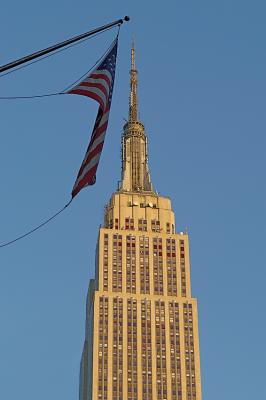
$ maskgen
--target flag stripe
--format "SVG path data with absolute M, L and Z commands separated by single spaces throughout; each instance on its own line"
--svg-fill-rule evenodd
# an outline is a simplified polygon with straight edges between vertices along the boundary
M 95 175 L 97 170 L 98 164 L 95 165 L 95 166 L 91 168 L 91 169 L 85 177 L 77 183 L 76 182 L 72 191 L 72 197 L 74 197 L 78 194 L 80 190 L 89 185 L 93 185 L 95 182 Z
M 96 87 L 95 86 L 95 85 L 88 87 L 82 84 L 83 85 L 80 85 L 78 89 L 86 91 L 88 93 L 87 96 L 91 97 L 92 94 L 95 94 L 95 96 L 98 96 L 99 100 L 100 98 L 103 105 L 103 110 L 104 110 L 106 106 L 106 102 L 108 101 L 108 97 L 100 88 Z
M 86 86 L 90 86 L 87 84 L 95 85 L 97 88 L 97 84 L 98 85 L 105 88 L 106 94 L 107 96 L 107 92 L 109 95 L 109 91 L 110 87 L 106 80 L 98 78 L 99 79 L 95 79 L 89 78 L 82 82 L 82 85 Z
M 77 180 L 77 184 L 81 181 L 93 166 L 97 163 L 98 163 L 101 155 L 101 153 L 99 153 L 95 155 L 93 159 L 90 160 L 90 161 L 85 167 L 80 175 Z
M 76 89 L 71 92 L 72 94 L 76 94 L 86 96 L 92 98 L 97 101 L 100 105 L 103 110 L 105 106 L 105 104 L 103 100 L 102 100 L 100 96 L 97 95 L 97 94 L 87 90 L 81 89 Z
M 101 152 L 103 147 L 105 134 L 107 129 L 108 122 L 107 120 L 104 124 L 97 128 L 93 130 L 93 137 L 89 145 L 83 161 L 79 171 L 78 177 L 79 176 L 83 173 L 83 171 L 86 166 L 90 161 L 94 155 L 98 153 L 99 151 Z M 100 134 L 104 134 L 103 140 L 98 142 L 100 143 L 96 145 L 96 141 Z M 102 120 L 102 117 L 99 121 L 99 124 Z
M 100 120 L 98 126 L 97 130 L 101 128 L 107 121 L 108 123 L 109 113 L 109 109 L 108 111 L 104 111 L 106 112 L 102 115 Z
M 106 121 L 106 122 L 96 129 L 95 132 L 93 139 L 94 140 L 96 140 L 105 130 L 106 132 L 108 121 Z
M 101 118 L 99 115 L 99 117 L 95 124 L 94 128 L 89 145 L 90 147 L 93 142 L 93 141 L 97 139 L 97 138 L 103 131 L 107 129 L 109 112 L 108 110 Z
M 106 80 L 109 85 L 109 87 L 112 83 L 113 79 L 111 74 L 107 69 L 103 69 L 103 70 L 98 69 L 96 70 L 89 76 L 95 78 L 95 77 L 100 78 L 102 78 Z
M 100 96 L 104 99 L 105 103 L 108 99 L 109 93 L 109 87 L 107 91 L 106 89 L 103 85 L 89 82 L 83 82 L 81 86 L 79 86 L 79 88 L 84 90 L 93 91 L 94 87 L 96 89 L 98 89 Z M 95 91 L 96 92 L 98 91 L 95 90 Z
M 106 132 L 106 128 L 101 135 L 96 138 L 90 148 L 90 151 L 93 151 L 98 145 L 99 144 L 104 141 Z
M 92 159 L 99 153 L 101 153 L 103 145 L 103 142 L 101 143 L 91 151 L 91 149 L 87 152 L 85 156 L 84 161 L 81 166 L 79 173 L 79 174 L 83 174 L 83 172 Z

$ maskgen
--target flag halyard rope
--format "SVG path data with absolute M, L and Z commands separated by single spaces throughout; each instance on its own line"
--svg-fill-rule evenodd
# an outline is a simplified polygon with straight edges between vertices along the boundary
M 66 205 L 50 217 L 46 220 L 30 230 L 19 236 L 14 239 L 4 243 L 0 244 L 0 248 L 3 248 L 13 244 L 18 241 L 21 240 L 35 232 L 43 227 L 58 216 L 60 214 L 70 205 L 73 199 L 71 199 Z
M 37 99 L 62 95 L 66 94 L 65 91 L 66 91 L 73 86 L 78 82 L 92 70 L 104 57 L 109 50 L 113 43 L 113 40 L 111 44 L 108 48 L 101 56 L 92 66 L 89 70 L 88 70 L 80 77 L 74 82 L 69 85 L 61 91 L 60 92 L 28 96 L 0 96 L 0 100 L 20 100 Z M 91 37 L 86 38 L 77 43 L 72 44 L 68 46 L 67 47 L 56 51 L 52 54 L 45 56 L 40 59 L 33 61 L 27 64 L 5 73 L 5 74 L 0 75 L 0 78 L 11 73 L 15 72 L 20 69 L 25 68 L 35 63 L 39 62 L 56 54 L 69 49 L 72 47 L 82 43 L 104 32 L 100 32 L 98 33 L 97 33 Z M 119 25 L 116 37 L 117 38 L 118 36 L 120 31 L 120 27 Z M 107 31 L 113 29 L 113 27 L 106 30 Z

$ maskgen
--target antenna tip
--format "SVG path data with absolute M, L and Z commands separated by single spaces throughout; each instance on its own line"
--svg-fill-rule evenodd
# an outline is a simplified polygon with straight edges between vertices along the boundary
M 130 17 L 129 16 L 125 16 L 124 19 L 124 21 L 128 22 L 129 20 L 130 22 Z

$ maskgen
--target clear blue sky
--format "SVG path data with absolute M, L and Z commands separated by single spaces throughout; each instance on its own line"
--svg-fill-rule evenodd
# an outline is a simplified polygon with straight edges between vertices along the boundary
M 31 237 L 0 251 L 0 400 L 73 400 L 78 398 L 79 361 L 84 337 L 85 303 L 88 281 L 94 274 L 94 256 L 98 226 L 102 221 L 104 205 L 116 187 L 120 174 L 120 136 L 124 120 L 127 116 L 131 37 L 135 36 L 140 85 L 139 90 L 140 114 L 149 135 L 150 166 L 154 185 L 160 193 L 171 197 L 178 231 L 189 227 L 193 294 L 198 298 L 200 330 L 203 400 L 266 399 L 265 378 L 265 276 L 265 75 L 266 67 L 265 44 L 265 1 L 229 0 L 218 1 L 204 0 L 149 2 L 110 1 L 98 2 L 60 0 L 52 1 L 15 0 L 2 4 L 0 19 L 0 65 L 4 63 L 127 14 L 131 16 L 131 22 L 121 28 L 117 74 L 108 134 L 95 186 L 82 191 L 68 210 L 53 223 Z M 0 177 L 1 181 L 0 242 L 11 239 L 47 217 L 67 202 L 93 126 L 97 105 L 91 100 L 75 96 L 53 98 L 23 102 L 0 102 Z M 0 95 L 28 95 L 60 90 L 84 73 L 111 42 L 116 32 L 111 31 L 72 49 L 16 73 L 0 78 Z

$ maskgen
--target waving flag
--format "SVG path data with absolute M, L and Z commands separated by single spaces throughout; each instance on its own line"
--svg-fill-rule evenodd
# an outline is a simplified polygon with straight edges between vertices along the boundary
M 80 190 L 89 185 L 93 185 L 96 181 L 96 173 L 100 158 L 104 143 L 105 136 L 107 129 L 113 89 L 114 83 L 116 62 L 118 39 L 116 39 L 104 59 L 84 80 L 67 92 L 68 93 L 81 95 L 89 97 L 95 100 L 99 103 L 99 107 L 95 123 L 89 144 L 72 191 L 72 199 L 78 194 Z

